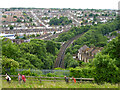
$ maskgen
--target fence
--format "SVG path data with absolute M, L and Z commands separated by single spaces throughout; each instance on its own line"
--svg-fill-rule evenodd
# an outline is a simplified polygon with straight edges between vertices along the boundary
M 48 75 L 46 74 L 51 73 L 60 77 L 61 76 L 69 76 L 70 74 L 70 70 L 43 70 L 45 69 L 41 70 L 30 69 L 30 70 L 30 72 L 35 73 L 42 76 L 43 75 Z M 29 69 L 16 69 L 15 72 L 20 73 L 20 72 L 29 70 Z M 6 69 L 9 74 L 11 74 L 11 73 L 10 69 Z
M 65 78 L 64 77 L 41 77 L 42 76 L 38 77 L 38 76 L 26 76 L 26 78 L 34 78 L 34 79 L 37 78 L 40 82 L 41 83 L 42 81 L 53 81 L 53 82 L 61 82 L 61 81 L 65 81 Z M 76 79 L 76 82 L 80 82 L 81 83 L 82 81 L 94 81 L 94 78 L 75 78 Z M 73 82 L 71 77 L 68 77 L 68 81 L 70 81 L 68 82 L 69 83 L 69 82 Z M 16 77 L 17 78 L 18 76 L 17 75 L 10 75 L 10 77 Z M 6 75 L 0 75 L 0 77 L 5 77 Z M 31 80 L 31 81 L 34 81 L 34 80 Z M 30 81 L 30 80 L 29 80 Z M 36 81 L 36 80 L 35 80 Z

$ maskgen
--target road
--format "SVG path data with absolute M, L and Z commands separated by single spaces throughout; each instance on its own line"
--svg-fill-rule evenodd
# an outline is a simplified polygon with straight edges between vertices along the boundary
M 49 29 L 53 27 L 48 27 L 48 25 L 46 25 L 41 21 L 33 11 L 31 11 L 31 13 L 34 17 L 34 19 L 38 20 L 40 24 L 41 23 L 44 27 L 45 26 L 45 28 Z

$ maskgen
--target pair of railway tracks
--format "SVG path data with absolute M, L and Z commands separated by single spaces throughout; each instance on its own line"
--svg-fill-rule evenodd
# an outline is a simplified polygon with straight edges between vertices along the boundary
M 65 68 L 64 63 L 64 58 L 66 49 L 72 44 L 74 40 L 78 39 L 79 37 L 83 35 L 84 34 L 81 34 L 77 35 L 69 40 L 63 44 L 61 48 L 57 58 L 56 57 L 56 61 L 54 65 L 54 68 L 61 67 L 61 68 Z

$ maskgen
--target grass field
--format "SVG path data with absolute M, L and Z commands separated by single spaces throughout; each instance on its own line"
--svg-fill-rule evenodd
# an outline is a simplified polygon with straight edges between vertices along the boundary
M 79 83 L 75 83 L 69 82 L 71 83 L 66 84 L 66 82 L 62 81 L 64 82 L 52 82 L 42 81 L 42 83 L 41 83 L 38 81 L 28 81 L 25 83 L 23 83 L 19 84 L 18 81 L 11 81 L 10 85 L 6 80 L 2 80 L 2 88 L 118 88 L 118 84 L 113 84 L 113 85 L 109 83 L 107 83 L 100 85 L 93 83 L 87 82 Z

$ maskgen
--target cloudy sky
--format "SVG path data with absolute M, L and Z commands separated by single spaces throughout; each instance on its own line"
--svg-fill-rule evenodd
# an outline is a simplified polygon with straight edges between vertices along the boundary
M 0 3 L 0 8 L 4 8 L 17 7 L 29 7 L 44 8 L 78 8 L 85 9 L 89 8 L 87 9 L 93 9 L 91 8 L 96 9 L 118 9 L 118 3 L 120 0 L 1 0 Z

